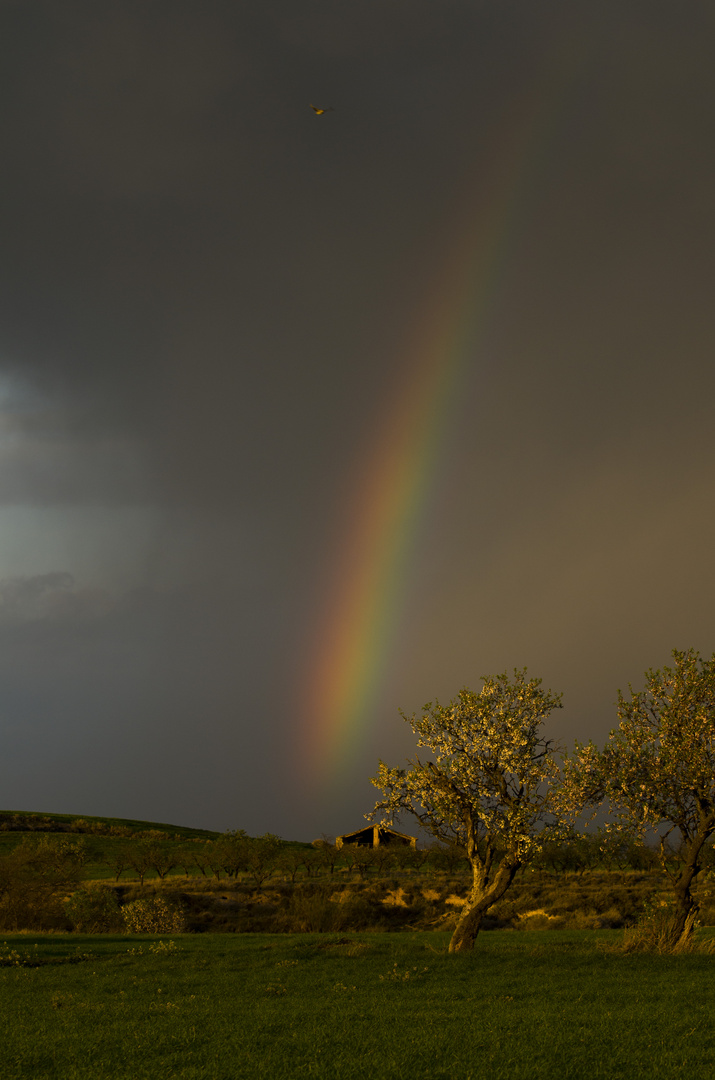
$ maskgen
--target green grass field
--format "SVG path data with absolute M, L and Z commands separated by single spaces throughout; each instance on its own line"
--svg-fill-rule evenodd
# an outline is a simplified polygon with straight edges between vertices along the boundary
M 715 956 L 696 953 L 669 957 L 608 951 L 621 939 L 619 931 L 501 932 L 482 933 L 473 955 L 447 956 L 448 934 L 431 933 L 323 935 L 200 935 L 175 937 L 172 945 L 157 938 L 4 935 L 0 940 L 0 1003 L 3 1037 L 0 1047 L 0 1076 L 94 1080 L 288 1078 L 411 1080 L 565 1080 L 705 1078 L 715 1072 Z

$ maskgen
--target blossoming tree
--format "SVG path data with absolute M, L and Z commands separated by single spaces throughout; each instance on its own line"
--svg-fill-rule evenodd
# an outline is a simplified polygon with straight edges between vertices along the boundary
M 456 699 L 444 707 L 437 702 L 425 705 L 421 715 L 401 715 L 410 725 L 428 756 L 408 761 L 409 769 L 391 768 L 380 762 L 378 775 L 371 782 L 384 793 L 369 816 L 391 826 L 395 816 L 407 812 L 442 842 L 464 847 L 472 870 L 472 886 L 449 945 L 450 952 L 472 950 L 485 912 L 505 894 L 520 867 L 535 854 L 546 837 L 567 824 L 567 800 L 560 799 L 561 785 L 554 744 L 542 736 L 542 723 L 553 710 L 561 707 L 561 696 L 541 689 L 541 679 L 527 680 L 525 669 L 482 679 L 484 685 L 479 693 L 464 688 Z
M 584 800 L 595 804 L 607 799 L 615 816 L 613 827 L 630 831 L 642 839 L 652 829 L 660 834 L 662 864 L 671 879 L 675 903 L 669 933 L 671 945 L 690 934 L 698 909 L 692 890 L 703 862 L 707 844 L 715 832 L 715 653 L 710 660 L 701 659 L 699 653 L 691 649 L 684 651 L 673 650 L 675 666 L 645 672 L 646 687 L 638 692 L 629 687 L 630 697 L 618 692 L 619 726 L 613 730 L 602 753 L 593 744 L 579 745 L 565 764 L 568 779 Z M 677 845 L 666 845 L 669 837 L 678 839 Z

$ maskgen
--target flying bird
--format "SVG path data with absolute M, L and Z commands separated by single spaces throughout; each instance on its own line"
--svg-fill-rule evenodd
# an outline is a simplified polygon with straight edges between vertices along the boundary
M 314 112 L 318 117 L 322 115 L 329 111 L 334 111 L 333 107 L 323 108 L 319 108 L 310 103 L 311 110 L 312 108 Z

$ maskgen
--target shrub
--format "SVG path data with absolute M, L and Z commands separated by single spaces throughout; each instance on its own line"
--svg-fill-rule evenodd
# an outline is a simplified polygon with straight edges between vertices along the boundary
M 693 910 L 688 917 L 684 931 L 678 940 L 673 940 L 677 917 L 673 900 L 656 898 L 646 902 L 641 915 L 635 925 L 625 929 L 622 948 L 625 952 L 638 951 L 665 953 L 688 951 L 693 947 L 692 936 L 696 915 Z
M 65 911 L 75 931 L 89 934 L 120 931 L 124 925 L 122 915 L 114 890 L 98 882 L 90 882 L 82 888 L 71 895 L 64 903 Z
M 514 923 L 517 930 L 547 930 L 562 929 L 565 920 L 562 917 L 548 914 L 544 909 L 536 909 L 534 910 L 525 912 L 518 916 Z
M 317 890 L 310 893 L 293 893 L 287 907 L 277 916 L 275 925 L 285 932 L 331 933 L 346 930 L 354 931 L 384 925 L 382 905 L 378 903 L 371 904 L 369 899 L 347 888 L 339 893 L 334 893 L 330 896 Z
M 283 922 L 286 929 L 293 932 L 326 933 L 335 932 L 343 929 L 348 923 L 349 919 L 343 905 L 332 901 L 322 894 L 296 895 L 291 900 L 288 911 L 283 917 Z
M 186 924 L 185 916 L 183 910 L 179 904 L 160 897 L 153 897 L 136 900 L 124 906 L 121 910 L 125 928 L 128 933 L 179 933 L 184 932 Z
M 67 924 L 63 901 L 67 893 L 77 888 L 85 855 L 81 841 L 73 841 L 64 837 L 42 837 L 30 836 L 8 854 L 0 858 L 0 928 L 11 930 L 31 929 L 36 930 L 65 929 Z

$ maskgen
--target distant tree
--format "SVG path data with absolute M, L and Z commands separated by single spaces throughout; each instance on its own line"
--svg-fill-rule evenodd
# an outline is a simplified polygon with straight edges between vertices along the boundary
M 385 844 L 381 844 L 372 850 L 372 863 L 379 875 L 384 875 L 397 863 L 396 853 L 397 847 L 403 845 Z
M 176 867 L 184 871 L 185 878 L 189 878 L 195 866 L 194 855 L 195 844 L 191 842 L 178 842 L 175 848 Z
M 251 840 L 244 830 L 227 830 L 216 843 L 216 848 L 214 854 L 214 863 L 218 863 L 228 876 L 236 878 L 239 873 L 247 869 L 249 850 Z
M 131 868 L 138 874 L 140 882 L 140 887 L 143 887 L 145 876 L 154 865 L 155 845 L 152 841 L 144 840 L 136 840 L 127 847 L 128 854 Z
M 635 871 L 645 872 L 655 870 L 659 863 L 659 851 L 651 844 L 634 840 L 627 845 L 627 858 L 629 868 Z M 712 864 L 708 856 L 712 849 L 710 844 L 703 851 L 702 866 L 704 870 L 709 868 Z
M 429 873 L 431 869 L 430 864 L 432 845 L 423 846 L 395 845 L 393 849 L 394 859 L 401 872 L 425 872 Z
M 465 688 L 449 705 L 427 704 L 420 715 L 404 716 L 429 756 L 408 762 L 410 769 L 391 768 L 381 762 L 373 784 L 384 793 L 369 816 L 391 826 L 396 814 L 410 813 L 441 842 L 464 847 L 472 872 L 472 886 L 449 945 L 450 952 L 472 950 L 485 912 L 505 894 L 520 867 L 531 859 L 549 836 L 564 828 L 572 804 L 562 796 L 559 770 L 552 741 L 542 738 L 541 725 L 553 710 L 561 707 L 561 696 L 541 689 L 541 679 L 526 680 L 526 669 L 484 678 L 479 694 Z
M 275 862 L 277 869 L 290 877 L 292 883 L 294 884 L 299 871 L 306 866 L 306 851 L 302 849 L 286 846 L 277 855 Z
M 462 844 L 453 843 L 433 843 L 426 849 L 427 863 L 432 870 L 446 874 L 451 877 L 461 867 L 467 862 L 467 853 Z
M 545 842 L 537 856 L 532 861 L 532 867 L 556 874 L 581 869 L 576 857 L 575 835 L 561 839 L 555 839 Z
M 151 868 L 155 870 L 161 880 L 164 880 L 168 873 L 179 865 L 180 855 L 178 848 L 172 842 L 166 843 L 156 842 L 151 844 L 149 848 L 150 864 Z
M 645 672 L 645 688 L 625 695 L 618 691 L 618 727 L 612 731 L 603 752 L 591 744 L 577 744 L 575 752 L 565 761 L 569 780 L 594 807 L 607 800 L 616 816 L 610 830 L 623 831 L 642 839 L 653 830 L 660 836 L 661 863 L 670 879 L 674 897 L 673 917 L 668 935 L 671 947 L 690 935 L 698 911 L 692 889 L 706 858 L 708 842 L 715 833 L 715 654 L 708 661 L 692 649 L 684 651 L 673 650 L 675 665 Z
M 222 871 L 225 872 L 226 866 L 226 845 L 220 840 L 212 840 L 206 842 L 200 856 L 197 857 L 197 865 L 210 869 L 214 877 L 220 881 Z
M 360 880 L 365 880 L 369 873 L 376 865 L 378 848 L 373 848 L 366 845 L 354 846 L 354 858 L 353 868 L 357 873 Z
M 321 838 L 313 841 L 312 844 L 319 856 L 321 862 L 329 871 L 332 878 L 334 874 L 337 863 L 341 860 L 341 849 L 338 848 L 333 837 L 324 834 Z
M 262 836 L 250 839 L 247 851 L 247 869 L 249 875 L 259 889 L 274 871 L 277 859 L 283 847 L 283 840 L 274 834 L 267 833 Z
M 77 879 L 86 861 L 86 846 L 84 840 L 65 836 L 41 836 L 25 838 L 17 851 L 19 857 L 39 875 L 49 881 L 53 881 L 63 886 Z
M 75 833 L 86 833 L 96 831 L 96 827 L 84 818 L 74 818 L 70 824 L 70 830 Z
M 306 873 L 309 878 L 315 878 L 319 876 L 324 866 L 320 853 L 313 846 L 313 850 L 305 851 L 303 863 Z
M 193 846 L 190 856 L 192 865 L 197 868 L 205 878 L 207 875 L 207 871 L 211 869 L 212 856 L 208 841 L 201 841 Z
M 132 869 L 132 856 L 129 846 L 125 844 L 112 843 L 111 847 L 105 850 L 103 861 L 114 873 L 115 881 L 119 881 L 121 874 L 126 870 Z
M 357 844 L 344 844 L 340 849 L 340 853 L 341 859 L 344 864 L 347 871 L 351 874 L 357 867 L 359 859 L 359 849 Z
M 545 842 L 539 854 L 533 862 L 533 868 L 544 869 L 556 874 L 569 872 L 581 875 L 588 870 L 599 868 L 611 868 L 614 861 L 620 854 L 613 845 L 611 835 L 601 829 L 591 832 L 579 832 L 572 830 L 566 835 Z

